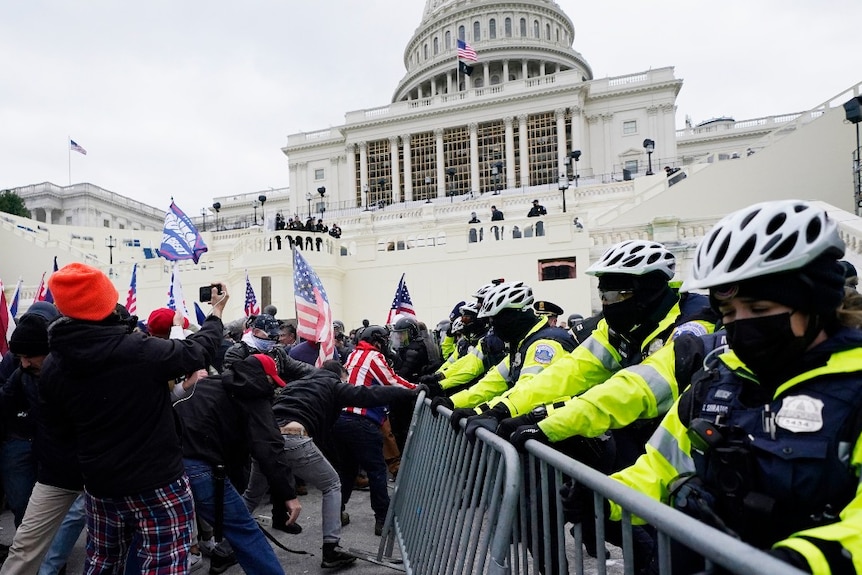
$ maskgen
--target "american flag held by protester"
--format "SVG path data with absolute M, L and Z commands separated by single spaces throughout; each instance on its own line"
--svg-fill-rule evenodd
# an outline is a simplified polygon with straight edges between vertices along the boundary
M 248 273 L 246 270 L 246 281 L 245 298 L 244 309 L 246 317 L 260 314 L 260 308 L 258 305 L 256 296 L 249 279 Z
M 408 315 L 416 317 L 415 310 L 412 303 L 405 279 L 406 274 L 402 274 L 390 309 L 387 318 L 386 323 L 391 324 L 396 317 L 400 315 L 403 316 Z
M 320 342 L 319 355 L 315 365 L 320 368 L 325 360 L 334 358 L 334 335 L 332 327 L 332 314 L 326 292 L 319 278 L 302 255 L 299 250 L 294 249 L 294 287 L 297 321 L 298 319 L 297 336 L 312 342 Z
M 184 318 L 192 318 L 184 297 L 182 287 L 179 276 L 179 270 L 178 263 L 174 260 L 171 275 L 171 281 L 168 294 L 168 301 L 166 307 L 173 310 L 177 310 L 181 312 Z
M 125 306 L 130 315 L 135 315 L 137 311 L 137 291 L 136 287 L 137 281 L 137 262 L 134 265 L 127 297 L 126 306 Z

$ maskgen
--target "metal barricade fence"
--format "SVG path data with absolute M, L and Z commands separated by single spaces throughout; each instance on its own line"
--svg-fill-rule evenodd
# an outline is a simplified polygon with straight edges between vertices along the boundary
M 635 574 L 635 538 L 632 527 L 633 515 L 654 527 L 656 570 L 660 575 L 671 574 L 671 541 L 675 540 L 706 560 L 701 575 L 711 573 L 714 564 L 740 575 L 804 575 L 799 570 L 666 505 L 656 501 L 537 441 L 527 441 L 527 454 L 518 454 L 510 444 L 485 429 L 478 430 L 476 444 L 468 442 L 463 432 L 455 433 L 449 423 L 450 410 L 439 407 L 440 417 L 433 417 L 424 396 L 417 402 L 378 553 L 370 559 L 407 573 L 442 575 L 485 573 L 492 575 L 582 574 Z M 585 559 L 582 524 L 572 528 L 568 538 L 560 493 L 564 479 L 571 479 L 594 491 L 595 527 L 598 555 L 604 556 L 605 536 L 604 500 L 612 500 L 623 508 L 620 548 L 613 548 L 613 561 Z M 394 554 L 396 542 L 400 557 Z

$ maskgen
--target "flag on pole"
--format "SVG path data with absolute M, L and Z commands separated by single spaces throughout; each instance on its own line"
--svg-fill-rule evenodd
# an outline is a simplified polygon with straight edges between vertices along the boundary
M 171 277 L 171 282 L 168 293 L 168 302 L 166 306 L 170 309 L 181 312 L 184 318 L 190 319 L 191 315 L 188 309 L 183 293 L 179 275 L 178 263 L 174 260 Z
M 0 279 L 0 333 L 2 333 L 2 337 L 0 337 L 0 356 L 4 356 L 9 350 L 8 342 L 13 329 L 7 304 L 3 282 Z
M 200 307 L 197 301 L 193 302 L 198 325 L 202 326 L 206 319 L 206 315 Z
M 478 62 L 477 54 L 473 48 L 465 41 L 458 39 L 457 42 L 457 55 L 458 59 L 470 62 Z
M 43 272 L 39 285 L 36 291 L 33 303 L 40 301 L 45 301 L 45 297 L 47 288 L 45 282 L 45 276 L 46 272 Z
M 470 77 L 472 73 L 474 68 L 471 66 L 462 61 L 458 62 L 460 72 Z
M 396 316 L 401 315 L 405 315 L 416 316 L 415 310 L 406 285 L 405 278 L 406 274 L 402 274 L 386 321 L 387 324 L 391 324 Z
M 244 308 L 246 317 L 260 314 L 260 309 L 257 303 L 257 299 L 249 278 L 247 270 L 246 271 L 246 281 L 245 304 Z
M 83 155 L 87 155 L 87 151 L 73 140 L 70 139 L 70 149 L 79 153 Z
M 54 300 L 53 296 L 46 281 L 45 286 L 44 301 L 54 304 Z M 53 263 L 53 273 L 58 272 L 58 266 L 57 257 L 55 255 Z
M 23 278 L 19 278 L 9 309 L 9 314 L 13 321 L 18 315 L 18 310 L 20 294 L 23 282 Z
M 332 325 L 332 313 L 325 290 L 319 278 L 306 261 L 299 250 L 294 249 L 294 287 L 296 311 L 296 316 L 298 321 L 297 336 L 312 342 L 319 342 L 319 355 L 315 365 L 320 368 L 325 360 L 333 359 L 334 354 L 334 335 Z
M 161 256 L 170 261 L 186 260 L 191 259 L 197 264 L 201 255 L 209 250 L 198 231 L 188 216 L 172 202 L 165 218 L 161 245 L 159 251 Z
M 135 315 L 137 310 L 136 279 L 137 263 L 134 263 L 130 286 L 128 292 L 126 304 L 125 306 L 130 315 Z

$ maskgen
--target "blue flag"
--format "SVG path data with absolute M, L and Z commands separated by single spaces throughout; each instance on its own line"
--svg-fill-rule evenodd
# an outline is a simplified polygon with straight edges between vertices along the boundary
M 208 250 L 200 234 L 188 216 L 172 202 L 169 210 L 166 214 L 161 245 L 159 251 L 161 256 L 170 261 L 186 260 L 191 259 L 197 264 L 201 255 Z
M 202 326 L 205 321 L 207 316 L 199 306 L 198 302 L 193 302 L 195 310 L 196 317 L 198 325 Z
M 45 283 L 45 292 L 44 301 L 51 303 L 54 303 L 54 299 L 52 293 Z M 53 272 L 58 272 L 58 267 L 57 256 L 54 256 L 53 268 Z

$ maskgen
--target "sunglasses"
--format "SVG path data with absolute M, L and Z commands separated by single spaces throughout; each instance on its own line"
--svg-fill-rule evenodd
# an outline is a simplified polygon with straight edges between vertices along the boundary
M 630 299 L 633 295 L 633 290 L 600 290 L 599 293 L 602 303 L 606 305 L 610 305 Z

